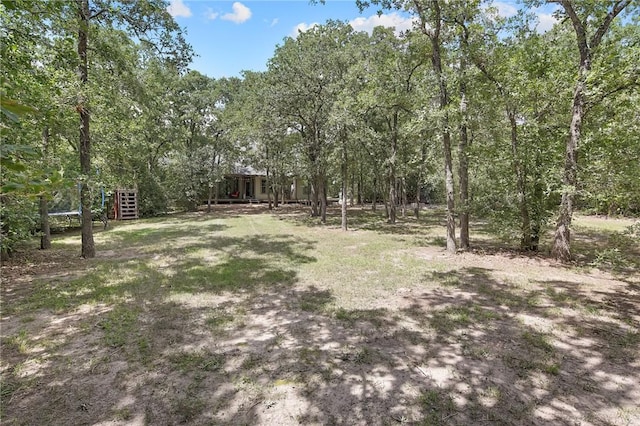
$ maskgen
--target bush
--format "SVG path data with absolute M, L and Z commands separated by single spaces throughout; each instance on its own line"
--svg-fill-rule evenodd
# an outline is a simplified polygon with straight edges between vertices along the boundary
M 33 200 L 23 196 L 21 197 L 16 195 L 10 196 L 6 195 L 1 197 L 0 204 L 0 248 L 2 255 L 2 259 L 6 260 L 14 250 L 16 245 L 22 241 L 29 239 L 33 234 L 37 228 L 39 218 L 38 213 L 37 203 Z

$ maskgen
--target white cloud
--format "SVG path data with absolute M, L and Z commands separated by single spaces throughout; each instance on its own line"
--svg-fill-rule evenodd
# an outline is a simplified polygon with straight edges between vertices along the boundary
M 234 2 L 232 6 L 233 12 L 222 15 L 221 19 L 231 21 L 237 24 L 243 23 L 244 22 L 251 18 L 252 14 L 251 10 L 240 2 Z
M 279 20 L 278 18 L 274 18 L 271 22 L 270 27 L 273 27 L 278 24 Z
M 553 15 L 553 13 L 547 13 L 537 12 L 536 14 L 538 18 L 538 23 L 536 29 L 538 33 L 544 33 L 550 30 L 558 21 Z
M 173 17 L 190 17 L 192 14 L 190 8 L 183 3 L 183 0 L 171 0 L 169 5 L 166 10 Z
M 518 11 L 518 9 L 512 4 L 496 1 L 491 5 L 497 9 L 498 15 L 504 18 L 508 18 L 516 15 Z
M 210 20 L 215 20 L 219 15 L 219 13 L 218 12 L 214 12 L 211 8 L 207 8 L 207 10 L 205 13 L 205 17 Z
M 359 17 L 352 20 L 349 23 L 355 31 L 365 31 L 371 34 L 374 28 L 378 26 L 389 27 L 395 27 L 396 34 L 411 29 L 415 18 L 401 16 L 398 12 L 394 12 L 390 14 L 374 15 L 367 18 Z
M 316 22 L 309 24 L 302 22 L 295 26 L 290 35 L 293 38 L 297 38 L 299 32 L 305 32 L 319 25 L 320 24 Z

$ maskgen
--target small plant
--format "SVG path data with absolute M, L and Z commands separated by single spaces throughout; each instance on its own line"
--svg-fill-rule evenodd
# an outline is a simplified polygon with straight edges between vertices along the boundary
M 8 338 L 7 344 L 14 346 L 20 354 L 26 354 L 29 349 L 29 342 L 28 338 L 27 331 L 22 328 L 18 333 Z
M 547 365 L 546 365 L 544 369 L 545 372 L 552 375 L 558 375 L 560 371 L 560 366 L 556 363 L 552 363 Z
M 437 425 L 444 424 L 446 419 L 450 417 L 455 410 L 455 404 L 450 395 L 442 393 L 436 390 L 430 390 L 425 392 L 420 396 L 419 400 L 425 414 L 424 421 L 424 425 Z

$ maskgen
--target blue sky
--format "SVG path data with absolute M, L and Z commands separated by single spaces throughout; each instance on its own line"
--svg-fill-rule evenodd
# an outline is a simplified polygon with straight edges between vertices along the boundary
M 213 78 L 240 76 L 242 70 L 265 71 L 267 62 L 273 55 L 276 45 L 281 44 L 286 36 L 296 36 L 298 29 L 305 30 L 315 24 L 323 24 L 329 19 L 348 21 L 357 30 L 370 31 L 376 25 L 394 26 L 398 31 L 411 28 L 411 17 L 398 12 L 387 11 L 381 16 L 377 16 L 377 8 L 372 8 L 360 13 L 353 0 L 327 0 L 325 4 L 312 5 L 306 0 L 221 1 L 217 0 L 170 0 L 168 11 L 187 32 L 187 40 L 193 47 L 197 55 L 190 67 Z M 501 15 L 508 16 L 515 14 L 518 6 L 515 0 L 508 0 L 494 3 Z M 539 27 L 542 32 L 552 25 L 553 20 L 550 9 L 541 9 L 537 11 L 540 21 Z

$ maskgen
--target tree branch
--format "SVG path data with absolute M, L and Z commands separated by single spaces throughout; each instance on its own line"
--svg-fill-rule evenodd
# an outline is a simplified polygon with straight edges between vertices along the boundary
M 87 19 L 91 20 L 98 17 L 107 12 L 107 9 L 103 9 L 99 11 L 88 17 L 90 18 Z
M 581 58 L 581 62 L 585 62 L 587 59 L 590 51 L 589 46 L 587 43 L 587 37 L 584 25 L 583 24 L 574 9 L 571 0 L 561 0 L 561 3 L 567 14 L 571 20 L 577 37 L 578 45 L 579 50 Z
M 598 28 L 595 34 L 591 37 L 590 44 L 591 49 L 595 49 L 600 43 L 603 37 L 609 28 L 614 18 L 625 8 L 630 4 L 632 0 L 620 0 L 615 3 L 613 9 L 608 13 L 606 17 L 602 23 Z
M 615 94 L 632 88 L 639 87 L 640 85 L 638 81 L 638 76 L 634 76 L 633 79 L 610 90 L 604 93 L 597 97 L 597 99 L 590 100 L 586 106 L 586 111 L 590 110 L 590 109 L 601 102 L 605 99 Z

